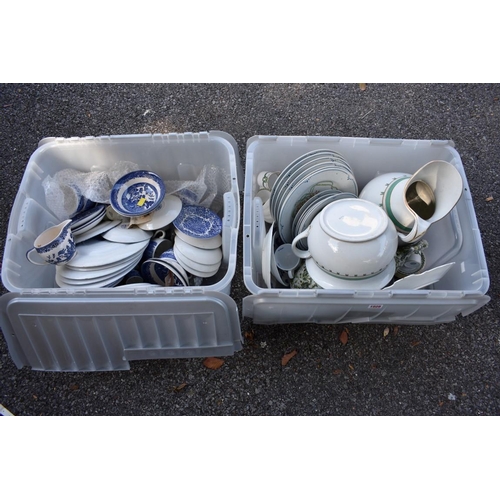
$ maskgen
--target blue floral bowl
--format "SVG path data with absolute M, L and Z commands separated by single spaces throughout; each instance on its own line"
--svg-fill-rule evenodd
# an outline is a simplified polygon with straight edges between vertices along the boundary
M 159 207 L 165 195 L 166 189 L 163 181 L 158 175 L 152 172 L 144 170 L 139 170 L 127 174 L 120 178 L 114 185 L 111 191 L 110 198 L 110 203 L 112 207 L 118 214 L 128 217 L 138 217 L 143 216 L 153 211 Z

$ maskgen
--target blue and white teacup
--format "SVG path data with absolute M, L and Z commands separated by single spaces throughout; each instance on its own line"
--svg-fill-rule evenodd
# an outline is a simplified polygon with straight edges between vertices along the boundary
M 173 245 L 172 241 L 166 238 L 165 237 L 165 231 L 157 231 L 146 248 L 143 255 L 144 259 L 158 258 L 164 252 L 171 249 Z
M 64 265 L 75 257 L 77 251 L 70 226 L 73 220 L 68 219 L 59 224 L 47 229 L 36 238 L 34 243 L 34 247 L 27 252 L 26 256 L 29 261 L 36 265 L 44 265 L 49 264 L 60 265 Z M 42 261 L 32 260 L 32 253 L 38 254 Z

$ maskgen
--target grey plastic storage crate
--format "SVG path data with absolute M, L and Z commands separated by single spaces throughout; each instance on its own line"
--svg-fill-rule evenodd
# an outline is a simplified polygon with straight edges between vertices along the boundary
M 255 136 L 247 141 L 244 200 L 244 282 L 251 294 L 243 299 L 243 316 L 252 318 L 255 323 L 268 324 L 291 323 L 337 323 L 358 322 L 412 324 L 433 324 L 453 321 L 458 314 L 467 315 L 486 304 L 490 299 L 486 294 L 490 283 L 486 261 L 468 184 L 460 156 L 451 141 L 412 140 L 328 137 Z M 253 242 L 262 238 L 264 221 L 256 217 L 252 205 L 257 189 L 257 175 L 263 171 L 281 171 L 292 161 L 305 153 L 317 149 L 332 149 L 343 155 L 352 168 L 360 190 L 375 176 L 390 172 L 406 172 L 411 174 L 431 160 L 445 160 L 457 168 L 464 180 L 464 190 L 459 202 L 448 216 L 431 226 L 425 237 L 429 244 L 426 254 L 426 269 L 454 261 L 454 267 L 437 283 L 425 290 L 340 290 L 267 288 L 258 270 L 259 255 L 253 253 Z
M 12 359 L 18 367 L 29 366 L 37 370 L 67 371 L 117 370 L 130 368 L 129 361 L 143 359 L 218 356 L 230 355 L 242 348 L 240 320 L 236 304 L 230 296 L 231 284 L 236 266 L 242 172 L 236 143 L 232 137 L 223 131 L 197 133 L 111 136 L 62 139 L 51 138 L 42 140 L 29 161 L 11 212 L 2 268 L 2 282 L 9 292 L 0 299 L 0 325 L 7 342 Z M 211 164 L 222 168 L 230 180 L 231 190 L 224 194 L 222 241 L 223 265 L 211 284 L 198 287 L 163 287 L 144 289 L 60 289 L 54 284 L 55 266 L 34 266 L 24 256 L 39 233 L 57 221 L 46 206 L 42 182 L 45 177 L 69 166 L 86 172 L 94 165 L 112 167 L 117 161 L 130 161 L 153 171 L 168 180 L 195 180 L 204 165 Z

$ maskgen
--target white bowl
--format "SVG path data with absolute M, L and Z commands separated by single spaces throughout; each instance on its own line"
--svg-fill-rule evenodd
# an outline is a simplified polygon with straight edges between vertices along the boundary
M 359 199 L 342 199 L 333 202 L 326 206 L 313 220 L 309 227 L 294 238 L 292 245 L 297 256 L 304 259 L 312 257 L 320 269 L 329 274 L 338 278 L 363 280 L 383 272 L 394 259 L 398 245 L 398 238 L 396 228 L 385 212 L 378 206 L 368 201 Z M 299 250 L 296 245 L 301 239 L 307 237 L 308 250 Z

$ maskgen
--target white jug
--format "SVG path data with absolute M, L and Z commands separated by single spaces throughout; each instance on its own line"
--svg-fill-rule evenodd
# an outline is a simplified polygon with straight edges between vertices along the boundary
M 424 236 L 430 226 L 444 217 L 451 211 L 458 202 L 463 192 L 463 180 L 457 169 L 447 161 L 436 160 L 428 163 L 411 176 L 405 173 L 398 172 L 383 174 L 371 180 L 362 190 L 359 197 L 376 203 L 384 209 L 396 227 L 400 244 L 414 243 Z

